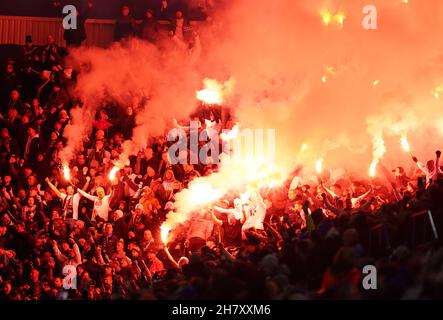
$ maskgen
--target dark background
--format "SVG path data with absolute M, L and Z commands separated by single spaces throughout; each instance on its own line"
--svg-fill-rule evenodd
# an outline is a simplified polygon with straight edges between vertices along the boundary
M 76 6 L 79 11 L 84 7 L 88 1 L 86 0 L 60 0 L 62 6 L 54 9 L 53 0 L 0 0 L 0 15 L 19 16 L 52 17 L 62 17 L 62 10 L 63 6 L 71 4 Z M 108 19 L 112 19 L 116 17 L 120 11 L 121 6 L 125 4 L 129 5 L 131 8 L 134 16 L 138 19 L 142 17 L 146 9 L 155 5 L 160 5 L 161 0 L 92 0 L 94 6 L 91 12 L 91 18 Z M 169 0 L 171 7 L 179 0 Z

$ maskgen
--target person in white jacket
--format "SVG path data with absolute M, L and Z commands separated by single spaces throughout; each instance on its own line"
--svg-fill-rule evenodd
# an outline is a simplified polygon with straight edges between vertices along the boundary
M 83 196 L 89 200 L 94 202 L 94 207 L 91 219 L 91 221 L 95 221 L 97 216 L 104 220 L 104 221 L 108 221 L 109 215 L 110 206 L 110 202 L 113 192 L 106 196 L 104 189 L 102 187 L 98 187 L 96 190 L 97 197 L 87 193 L 80 189 L 77 191 Z
M 426 188 L 430 185 L 432 181 L 436 181 L 439 175 L 443 173 L 443 172 L 440 167 L 439 160 L 440 162 L 441 151 L 438 150 L 434 153 L 436 154 L 436 158 L 435 162 L 432 160 L 427 161 L 426 166 L 422 163 L 423 162 L 418 161 L 417 157 L 413 156 L 412 159 L 417 165 L 420 170 L 426 175 Z

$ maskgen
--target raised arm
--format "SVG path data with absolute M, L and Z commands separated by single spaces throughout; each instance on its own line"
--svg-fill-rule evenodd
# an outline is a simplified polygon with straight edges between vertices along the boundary
M 323 183 L 324 182 L 321 182 L 321 186 L 327 194 L 328 193 L 331 197 L 335 198 L 339 198 L 340 197 L 331 190 L 326 187 Z
M 223 221 L 217 218 L 214 213 L 212 209 L 211 211 L 211 215 L 213 220 L 215 224 L 221 226 L 223 223 Z
M 417 165 L 420 170 L 425 174 L 428 175 L 429 173 L 428 169 L 426 167 L 423 163 L 419 162 L 417 157 L 413 156 L 412 159 Z
M 218 212 L 226 214 L 232 214 L 230 213 L 235 214 L 236 212 L 236 210 L 234 209 L 226 209 L 216 206 L 215 206 L 212 208 Z
M 62 196 L 62 194 L 56 186 L 50 182 L 49 178 L 46 178 L 45 180 L 48 185 L 53 192 L 54 190 L 54 192 L 57 196 L 57 197 L 61 198 Z
M 87 176 L 86 179 L 86 181 L 83 187 L 84 188 L 80 188 L 84 191 L 87 190 L 89 187 L 91 179 L 91 177 Z
M 369 195 L 373 190 L 372 186 L 370 186 L 370 189 L 366 192 L 360 196 L 358 197 L 352 198 L 353 205 L 356 204 Z
M 80 189 L 77 190 L 80 195 L 86 198 L 91 201 L 95 201 L 96 197 L 87 193 L 84 191 Z
M 324 206 L 325 204 L 326 209 L 327 209 L 336 214 L 337 215 L 341 214 L 340 213 L 340 210 L 331 205 L 328 200 L 325 193 L 323 193 L 322 195 Z

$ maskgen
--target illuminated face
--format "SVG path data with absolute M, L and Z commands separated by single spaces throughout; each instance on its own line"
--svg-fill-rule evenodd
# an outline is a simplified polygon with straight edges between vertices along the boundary
M 33 206 L 34 204 L 34 198 L 33 197 L 29 197 L 27 203 L 29 207 Z
M 433 171 L 435 167 L 434 162 L 433 160 L 429 160 L 427 163 L 427 165 L 426 165 L 429 171 Z
M 68 186 L 66 189 L 67 194 L 69 195 L 73 195 L 74 193 L 74 188 L 72 186 Z
M 103 199 L 105 195 L 105 192 L 103 188 L 101 187 L 100 187 L 96 189 L 96 192 L 99 199 Z
M 50 34 L 47 38 L 48 45 L 49 44 L 53 44 L 54 42 L 54 37 L 51 35 Z
M 57 288 L 61 288 L 63 284 L 62 279 L 58 277 L 54 279 L 54 286 Z
M 147 169 L 147 173 L 149 177 L 151 177 L 155 176 L 155 172 L 153 168 L 152 167 L 148 167 Z
M 117 251 L 122 252 L 124 249 L 124 244 L 121 242 L 117 242 L 117 247 L 116 245 Z
M 148 241 L 152 239 L 152 234 L 150 230 L 145 230 L 144 233 L 144 240 Z
M 9 135 L 8 129 L 6 128 L 2 128 L 1 131 L 1 137 L 4 138 L 8 137 Z
M 171 170 L 167 170 L 165 173 L 165 179 L 167 180 L 171 180 L 173 178 L 173 174 Z
M 11 99 L 14 100 L 18 100 L 20 95 L 19 96 L 19 92 L 15 90 L 14 89 L 11 93 Z
M 128 16 L 130 12 L 129 7 L 125 6 L 122 8 L 122 15 L 126 17 L 127 16 Z
M 111 224 L 107 224 L 105 228 L 105 233 L 109 235 L 111 235 L 113 231 L 113 228 Z

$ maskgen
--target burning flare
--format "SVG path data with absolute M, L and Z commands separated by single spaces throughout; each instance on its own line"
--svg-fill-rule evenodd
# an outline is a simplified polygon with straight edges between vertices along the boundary
M 378 164 L 378 161 L 373 161 L 370 166 L 369 172 L 369 176 L 372 177 L 374 177 L 376 173 L 376 169 Z
M 401 143 L 402 149 L 406 152 L 410 152 L 410 146 L 408 141 L 407 136 L 402 136 L 400 141 Z
M 233 86 L 233 81 L 232 79 L 228 81 L 223 84 L 219 83 L 217 80 L 205 78 L 203 82 L 204 86 L 204 89 L 197 91 L 196 95 L 197 99 L 207 104 L 215 104 L 219 105 L 223 104 L 225 96 L 231 93 Z
M 110 181 L 114 181 L 116 177 L 117 172 L 121 169 L 117 166 L 114 166 L 111 170 L 109 174 L 109 179 Z
M 161 239 L 164 244 L 168 244 L 167 243 L 169 232 L 171 229 L 172 228 L 165 223 L 164 222 L 160 228 L 161 232 Z
M 70 173 L 70 169 L 66 164 L 63 168 L 63 173 L 65 180 L 70 181 L 71 178 Z
M 328 26 L 334 23 L 340 26 L 342 26 L 344 22 L 345 18 L 345 16 L 344 12 L 336 12 L 334 15 L 331 11 L 324 9 L 325 10 L 321 10 L 320 14 L 324 25 Z
M 323 169 L 323 165 L 324 159 L 322 158 L 318 160 L 317 159 L 316 166 L 316 172 L 320 174 L 322 173 Z

